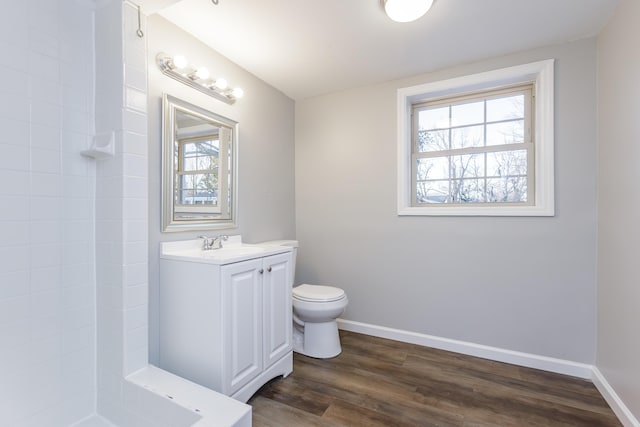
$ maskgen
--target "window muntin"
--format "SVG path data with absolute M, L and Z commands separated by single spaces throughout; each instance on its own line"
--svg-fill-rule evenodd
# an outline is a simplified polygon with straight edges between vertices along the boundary
M 534 205 L 534 178 L 533 93 L 533 83 L 514 87 L 490 90 L 474 94 L 414 103 L 412 107 L 412 207 L 453 205 Z

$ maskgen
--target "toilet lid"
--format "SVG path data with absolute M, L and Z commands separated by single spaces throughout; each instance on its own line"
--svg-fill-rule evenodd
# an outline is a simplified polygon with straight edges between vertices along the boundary
M 307 301 L 319 301 L 326 302 L 335 301 L 341 299 L 345 296 L 345 292 L 341 289 L 336 287 L 316 285 L 303 284 L 293 288 L 293 297 L 300 300 Z

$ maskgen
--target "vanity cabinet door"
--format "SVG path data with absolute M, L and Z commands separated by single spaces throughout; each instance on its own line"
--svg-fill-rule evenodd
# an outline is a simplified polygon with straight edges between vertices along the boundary
M 263 294 L 262 283 L 264 274 L 262 258 L 222 266 L 221 275 L 223 296 L 222 297 L 223 347 L 225 387 L 224 393 L 230 395 L 234 393 L 263 371 Z
M 264 369 L 266 369 L 281 358 L 288 352 L 292 350 L 292 305 L 291 296 L 293 279 L 292 274 L 291 256 L 287 253 L 270 256 L 263 259 L 264 276 L 263 281 L 263 311 L 264 323 L 263 327 Z

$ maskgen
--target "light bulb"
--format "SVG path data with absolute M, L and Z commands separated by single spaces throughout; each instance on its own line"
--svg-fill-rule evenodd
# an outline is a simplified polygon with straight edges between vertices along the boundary
M 244 94 L 244 93 L 243 89 L 239 88 L 235 88 L 234 90 L 233 88 L 232 95 L 236 98 L 242 98 Z
M 214 82 L 215 87 L 221 90 L 223 90 L 227 88 L 228 86 L 228 82 L 223 78 L 218 78 L 217 80 L 216 78 L 215 84 Z
M 397 22 L 410 22 L 416 20 L 424 15 L 432 6 L 433 0 L 385 0 L 384 8 L 389 18 Z
M 205 67 L 200 67 L 196 70 L 195 74 L 199 79 L 204 80 L 208 79 L 210 74 L 208 69 Z
M 180 55 L 176 55 L 173 59 L 173 63 L 176 69 L 181 69 L 186 68 L 188 64 L 186 59 L 184 56 Z

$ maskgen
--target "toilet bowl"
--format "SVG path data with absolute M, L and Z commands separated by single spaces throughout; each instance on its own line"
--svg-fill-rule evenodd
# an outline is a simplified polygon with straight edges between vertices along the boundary
M 341 348 L 336 319 L 343 313 L 348 303 L 347 297 L 344 291 L 338 287 L 306 284 L 302 284 L 292 289 L 293 329 L 293 350 L 298 353 L 315 358 L 330 358 L 341 354 Z M 293 248 L 293 270 L 295 278 L 295 270 L 298 242 L 294 240 L 276 240 L 262 243 L 264 245 L 289 246 Z
M 293 332 L 294 338 L 294 351 L 315 358 L 330 358 L 341 354 L 341 348 L 336 319 L 343 313 L 348 303 L 345 292 L 339 288 L 327 286 L 303 284 L 294 288 L 292 293 L 294 328 Z

